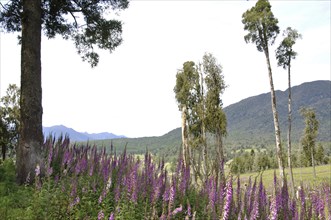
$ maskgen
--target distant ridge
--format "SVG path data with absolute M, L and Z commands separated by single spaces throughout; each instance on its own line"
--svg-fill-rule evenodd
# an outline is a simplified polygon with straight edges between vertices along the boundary
M 105 132 L 99 133 L 94 133 L 90 134 L 86 132 L 82 133 L 83 132 L 78 132 L 71 128 L 69 128 L 63 125 L 54 125 L 56 126 L 47 127 L 43 127 L 43 129 L 44 137 L 48 137 L 51 134 L 57 138 L 62 134 L 62 135 L 66 135 L 67 134 L 70 138 L 71 141 L 76 142 L 74 141 L 81 142 L 79 141 L 97 140 L 112 139 L 121 138 L 125 138 L 125 136 L 121 135 L 116 135 L 112 133 Z
M 227 126 L 228 133 L 227 141 L 234 142 L 239 142 L 274 141 L 274 131 L 273 118 L 271 108 L 270 92 L 248 98 L 224 108 L 227 117 L 228 127 Z M 315 111 L 320 124 L 318 140 L 321 141 L 331 141 L 331 81 L 327 80 L 321 80 L 319 81 L 307 82 L 297 86 L 292 87 L 292 141 L 300 141 L 304 127 L 304 119 L 300 114 L 300 110 L 302 107 L 313 108 Z M 280 91 L 276 91 L 277 104 L 277 108 L 281 130 L 281 134 L 284 140 L 286 138 L 287 130 L 288 98 L 288 90 L 284 91 Z
M 273 144 L 275 140 L 274 133 L 273 120 L 271 108 L 270 93 L 266 93 L 247 98 L 224 108 L 225 113 L 227 117 L 227 128 L 228 134 L 225 140 L 225 145 L 246 145 L 246 146 L 258 144 Z M 300 114 L 300 108 L 305 107 L 309 107 L 314 108 L 318 119 L 320 123 L 318 141 L 331 142 L 331 81 L 327 80 L 323 81 L 316 81 L 304 83 L 300 85 L 292 87 L 292 142 L 298 142 L 302 135 L 304 127 L 304 120 Z M 59 129 L 60 133 L 55 128 L 58 126 L 53 126 L 53 134 L 68 133 L 72 141 L 76 141 L 97 140 L 93 142 L 99 146 L 110 146 L 110 139 L 117 139 L 112 141 L 115 147 L 122 148 L 127 145 L 127 151 L 134 153 L 139 153 L 143 154 L 147 149 L 155 153 L 163 150 L 164 155 L 175 155 L 178 149 L 181 145 L 181 128 L 176 128 L 161 136 L 157 137 L 126 138 L 122 136 L 110 137 L 95 134 L 91 134 L 94 138 L 85 133 L 80 133 L 68 128 L 68 130 Z M 276 91 L 277 101 L 277 107 L 283 141 L 286 141 L 287 127 L 287 114 L 288 90 L 280 91 Z M 44 132 L 46 135 L 47 128 L 44 128 Z
M 230 146 L 241 146 L 245 147 L 254 146 L 271 145 L 275 143 L 273 120 L 271 106 L 270 93 L 266 93 L 247 98 L 224 108 L 225 113 L 227 117 L 227 130 L 228 134 L 225 140 L 225 145 Z M 331 81 L 316 81 L 304 83 L 300 85 L 292 87 L 292 142 L 298 143 L 303 133 L 304 125 L 304 120 L 299 111 L 301 107 L 309 107 L 314 108 L 318 119 L 320 123 L 318 141 L 331 142 Z M 119 149 L 123 149 L 126 145 L 128 152 L 134 153 L 143 154 L 147 149 L 153 153 L 161 152 L 161 155 L 169 156 L 170 155 L 177 155 L 177 151 L 181 145 L 181 128 L 176 128 L 161 136 L 157 137 L 123 138 L 113 140 L 113 145 Z M 286 139 L 287 131 L 287 114 L 288 90 L 280 91 L 276 91 L 277 101 L 277 107 L 281 129 L 281 133 L 284 145 Z M 110 146 L 111 142 L 110 140 L 95 141 L 98 146 Z

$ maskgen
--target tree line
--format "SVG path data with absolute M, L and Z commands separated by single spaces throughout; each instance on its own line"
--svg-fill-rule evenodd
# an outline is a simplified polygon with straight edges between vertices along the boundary
M 229 155 L 232 159 L 230 165 L 229 163 L 229 168 L 232 173 L 237 174 L 249 172 L 258 172 L 263 171 L 269 169 L 277 169 L 278 167 L 277 161 L 273 150 L 269 150 L 263 149 L 264 150 L 256 149 L 252 149 L 249 151 L 242 149 L 234 152 Z M 297 149 L 293 154 L 291 158 L 292 166 L 294 168 L 304 167 L 308 167 L 312 166 L 312 158 L 310 152 L 308 151 Z M 314 165 L 324 165 L 330 163 L 330 159 L 325 151 L 324 147 L 320 142 L 315 150 L 314 147 Z M 285 158 L 289 157 L 286 153 L 284 156 L 285 166 L 289 166 L 288 162 Z

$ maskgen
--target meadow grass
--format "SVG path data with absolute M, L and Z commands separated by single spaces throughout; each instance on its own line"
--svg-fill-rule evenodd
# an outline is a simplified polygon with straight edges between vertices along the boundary
M 327 165 L 316 166 L 316 179 L 314 178 L 313 173 L 313 167 L 311 167 L 293 168 L 293 172 L 295 184 L 296 187 L 300 185 L 317 185 L 324 182 L 331 182 L 331 164 L 327 164 Z M 262 180 L 264 185 L 267 186 L 272 189 L 273 188 L 274 172 L 276 172 L 276 175 L 278 179 L 279 177 L 279 173 L 278 169 L 271 169 L 261 172 L 252 172 L 248 173 L 240 174 L 240 178 L 242 182 L 243 183 L 247 183 L 250 176 L 252 178 L 258 177 L 261 173 L 262 175 Z M 285 172 L 288 180 L 289 182 L 289 171 L 286 167 Z

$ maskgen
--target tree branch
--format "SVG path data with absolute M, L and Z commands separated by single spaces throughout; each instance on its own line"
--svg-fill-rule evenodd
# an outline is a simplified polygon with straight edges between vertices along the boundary
M 78 23 L 75 16 L 74 16 L 73 12 L 77 12 L 75 11 L 69 11 L 69 12 L 72 16 L 74 18 L 75 24 L 76 29 L 78 27 Z

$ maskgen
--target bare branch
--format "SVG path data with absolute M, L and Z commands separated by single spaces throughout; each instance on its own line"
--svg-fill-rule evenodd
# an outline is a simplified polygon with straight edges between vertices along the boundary
M 78 25 L 78 23 L 74 14 L 72 13 L 76 11 L 69 11 L 69 12 L 72 16 L 74 18 L 75 24 L 76 29 Z

